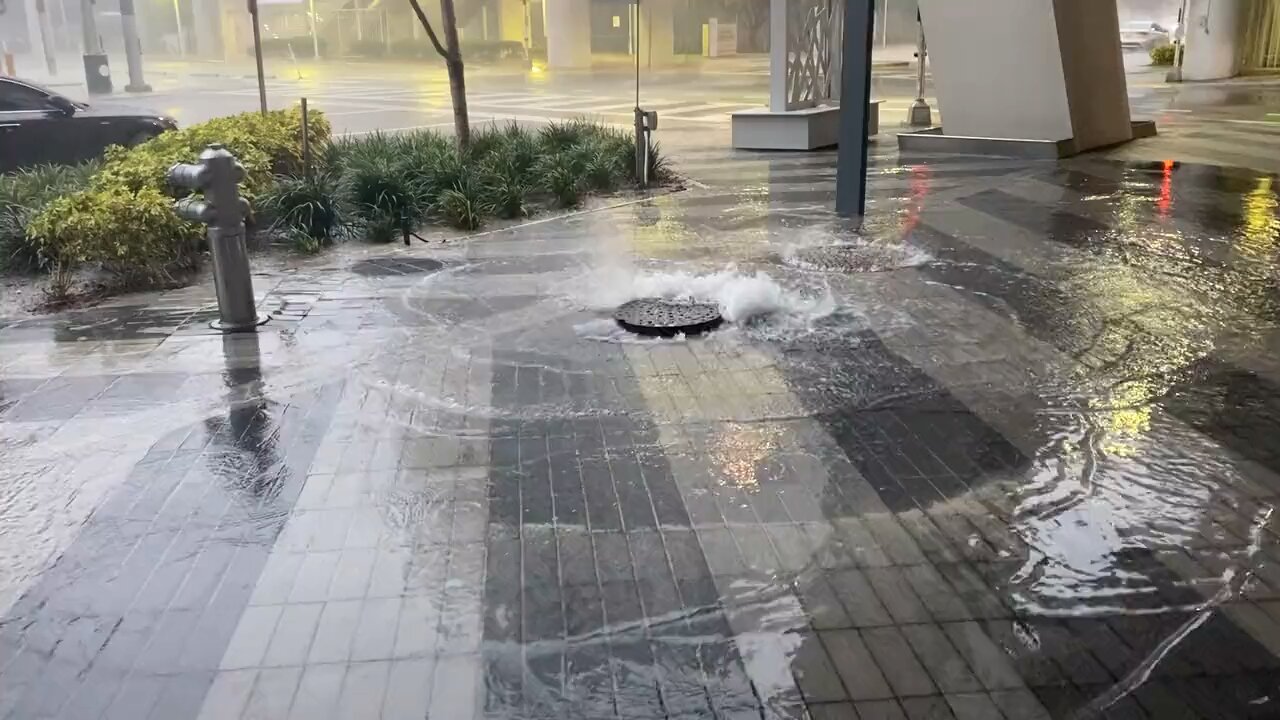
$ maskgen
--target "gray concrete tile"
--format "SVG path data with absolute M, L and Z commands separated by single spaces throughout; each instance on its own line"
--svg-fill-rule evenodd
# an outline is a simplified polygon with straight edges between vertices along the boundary
M 874 700 L 854 703 L 859 719 L 864 720 L 907 720 L 900 704 L 895 700 Z
M 257 676 L 257 670 L 251 669 L 222 671 L 217 674 L 203 702 L 198 720 L 238 720 L 249 699 Z
M 971 620 L 973 618 L 962 600 L 951 586 L 931 564 L 923 564 L 903 568 L 903 574 L 932 617 L 940 622 Z
M 439 658 L 436 664 L 431 703 L 427 718 L 474 718 L 480 707 L 480 696 L 482 679 L 480 658 L 476 655 L 450 655 Z
M 325 603 L 309 653 L 307 662 L 311 664 L 346 662 L 350 657 L 353 642 L 361 616 L 363 602 L 356 600 L 349 601 L 336 601 Z
M 288 716 L 289 720 L 325 720 L 335 717 L 347 669 L 346 664 L 314 665 L 305 668 L 296 692 L 293 706 Z
M 430 597 L 410 596 L 403 599 L 399 617 L 393 654 L 396 659 L 419 658 L 432 655 L 436 650 L 440 620 L 438 599 Z
M 969 667 L 987 689 L 992 691 L 1021 689 L 1026 686 L 1006 654 L 992 642 L 980 624 L 973 622 L 943 624 L 942 628 L 956 649 L 965 659 Z
M 912 588 L 905 575 L 905 568 L 897 567 L 868 568 L 865 572 L 868 581 L 896 624 L 930 622 L 932 617 Z
M 954 716 L 945 698 L 939 695 L 932 696 L 905 698 L 901 700 L 902 708 L 909 720 L 954 720 Z
M 425 720 L 429 709 L 435 663 L 434 657 L 425 659 L 399 660 L 391 662 L 381 716 L 382 720 Z
M 1003 720 L 1004 716 L 986 693 L 963 693 L 961 694 L 949 694 L 945 697 L 957 720 Z
M 895 565 L 912 565 L 925 562 L 925 556 L 913 538 L 898 521 L 894 514 L 870 514 L 863 516 L 862 521 L 890 560 Z
M 857 627 L 874 627 L 892 624 L 893 620 L 863 571 L 855 569 L 831 571 L 827 576 L 836 596 L 843 604 L 853 625 Z
M 896 626 L 895 627 L 869 628 L 860 631 L 863 640 L 894 692 L 899 697 L 930 695 L 938 692 L 929 675 L 917 659 L 907 641 Z
M 924 624 L 906 625 L 900 628 L 903 634 L 934 682 L 942 693 L 975 692 L 984 688 L 969 669 L 964 659 L 955 649 L 940 627 L 930 623 Z
M 888 683 L 857 630 L 833 630 L 817 632 L 828 652 L 828 655 L 843 681 L 851 699 L 862 700 L 890 698 L 893 694 Z
M 327 598 L 333 600 L 363 599 L 368 589 L 369 581 L 377 556 L 376 550 L 372 548 L 362 548 L 360 549 L 348 549 L 341 552 L 332 576 Z
M 275 720 L 279 718 L 286 717 L 292 704 L 303 670 L 297 666 L 283 668 L 267 668 L 260 670 L 242 716 L 243 720 Z
M 265 666 L 301 665 L 305 663 L 323 607 L 323 603 L 309 603 L 284 605 L 274 632 L 271 637 L 261 664 Z
M 849 628 L 855 626 L 846 611 L 844 606 L 824 574 L 814 574 L 797 579 L 795 584 L 797 592 L 814 628 L 820 630 Z
M 256 667 L 261 665 L 282 614 L 283 606 L 276 605 L 270 606 L 250 607 L 246 609 L 224 654 L 220 667 L 225 670 Z
M 365 600 L 362 605 L 361 612 L 351 649 L 351 661 L 362 661 L 390 659 L 393 655 L 402 599 L 397 597 Z
M 336 720 L 363 720 L 379 716 L 384 702 L 389 670 L 391 663 L 383 661 L 375 661 L 366 663 L 355 663 L 348 665 L 346 674 L 343 680 L 337 705 Z
M 798 685 L 807 703 L 837 702 L 848 699 L 840 678 L 817 636 L 810 633 L 802 633 L 800 643 L 791 658 L 791 666 Z
M 288 599 L 288 603 L 321 602 L 329 598 L 329 590 L 341 556 L 341 552 L 311 552 L 305 554 Z
M 1001 711 L 1005 717 L 1029 720 L 1049 720 L 1050 716 L 1033 693 L 1024 689 L 1014 690 L 994 691 L 990 693 L 991 699 Z
M 277 552 L 270 553 L 250 599 L 250 605 L 268 605 L 283 604 L 287 601 L 295 579 L 305 557 L 305 553 Z
M 863 521 L 849 517 L 833 518 L 832 524 L 841 543 L 858 567 L 883 567 L 891 564 L 890 558 L 880 546 Z

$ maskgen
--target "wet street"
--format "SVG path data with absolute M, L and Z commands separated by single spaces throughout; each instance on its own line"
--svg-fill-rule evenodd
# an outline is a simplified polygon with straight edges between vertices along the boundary
M 121 298 L 99 307 L 0 323 L 0 718 L 328 718 L 535 719 L 1242 718 L 1280 715 L 1280 363 L 1277 189 L 1270 173 L 1159 160 L 1160 146 L 1052 163 L 957 157 L 899 158 L 888 140 L 875 147 L 868 221 L 860 231 L 833 217 L 833 153 L 745 155 L 687 135 L 669 144 L 688 188 L 439 245 L 350 246 L 314 259 L 264 265 L 254 282 L 272 319 L 257 335 L 216 335 L 211 285 Z M 648 340 L 621 331 L 610 315 L 625 300 L 658 295 L 718 303 L 727 322 L 707 337 Z

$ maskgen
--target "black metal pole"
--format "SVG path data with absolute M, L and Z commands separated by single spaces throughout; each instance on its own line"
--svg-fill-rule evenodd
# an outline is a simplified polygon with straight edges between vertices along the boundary
M 265 86 L 264 69 L 260 30 L 258 0 L 248 0 L 248 8 L 251 15 L 259 99 L 261 112 L 264 116 L 268 112 Z
M 840 125 L 837 167 L 836 212 L 846 217 L 865 215 L 867 157 L 868 153 L 868 107 L 870 99 L 872 56 L 875 10 L 875 0 L 846 0 L 842 55 Z

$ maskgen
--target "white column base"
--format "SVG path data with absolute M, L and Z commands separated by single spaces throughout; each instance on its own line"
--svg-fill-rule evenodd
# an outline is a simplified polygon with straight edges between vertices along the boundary
M 837 145 L 839 134 L 840 106 L 821 106 L 807 109 L 778 112 L 763 108 L 736 112 L 731 114 L 732 146 L 737 149 L 770 150 L 813 150 Z M 875 136 L 879 130 L 879 106 L 882 101 L 871 101 L 868 105 L 868 136 Z

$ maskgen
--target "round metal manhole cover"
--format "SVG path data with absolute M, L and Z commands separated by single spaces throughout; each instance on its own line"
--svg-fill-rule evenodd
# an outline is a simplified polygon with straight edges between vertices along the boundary
M 443 263 L 437 260 L 429 258 L 417 258 L 397 256 L 389 256 L 362 260 L 352 266 L 351 271 L 358 275 L 369 277 L 384 277 L 421 274 L 437 271 L 443 267 Z
M 630 301 L 618 307 L 614 315 L 616 322 L 624 329 L 642 335 L 669 337 L 679 334 L 696 335 L 712 330 L 722 324 L 723 320 L 718 307 L 713 304 L 675 301 L 653 298 L 644 298 Z
M 830 246 L 806 248 L 796 252 L 793 257 L 794 264 L 812 269 L 848 273 L 864 273 L 889 271 L 917 264 L 909 255 L 911 251 L 895 247 L 880 247 L 872 245 L 863 246 Z

